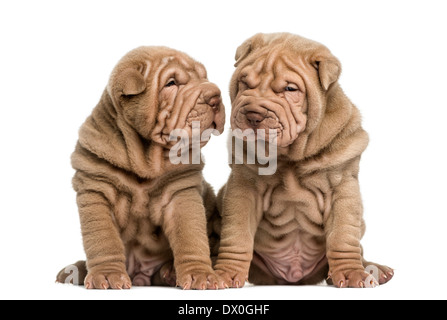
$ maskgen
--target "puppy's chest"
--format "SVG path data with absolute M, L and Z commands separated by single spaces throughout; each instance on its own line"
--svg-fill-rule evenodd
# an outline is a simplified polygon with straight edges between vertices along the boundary
M 162 222 L 162 215 L 163 209 L 169 202 L 171 195 L 163 189 L 159 190 L 151 183 L 147 183 L 139 184 L 136 183 L 132 184 L 128 184 L 117 190 L 118 195 L 113 214 L 122 236 L 124 240 L 134 240 L 139 237 L 146 237 L 149 235 L 154 238 L 158 237 L 160 226 Z
M 269 220 L 272 224 L 277 225 L 274 220 L 278 220 L 280 226 L 284 224 L 283 218 L 287 217 L 291 220 L 301 220 L 305 218 L 318 225 L 323 225 L 323 216 L 331 210 L 333 189 L 329 181 L 328 173 L 317 173 L 311 176 L 301 177 L 292 169 L 281 172 L 274 181 L 266 186 L 263 196 L 263 205 L 264 219 Z
M 146 186 L 134 186 L 132 194 L 131 203 L 129 214 L 132 217 L 137 218 L 147 218 L 151 216 L 151 211 L 154 211 L 154 207 L 160 207 L 161 199 L 163 193 L 157 195 L 152 192 L 151 187 Z

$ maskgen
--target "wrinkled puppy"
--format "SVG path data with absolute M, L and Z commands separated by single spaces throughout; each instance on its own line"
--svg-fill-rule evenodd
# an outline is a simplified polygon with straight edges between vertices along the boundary
M 175 164 L 170 161 L 170 149 L 177 144 L 177 140 L 171 141 L 170 134 L 174 129 L 182 129 L 190 138 L 193 131 L 191 127 L 194 122 L 200 123 L 200 134 L 207 130 L 223 131 L 225 118 L 224 109 L 218 87 L 208 81 L 205 67 L 185 54 L 165 47 L 142 47 L 128 53 L 118 64 L 112 72 L 109 83 L 100 101 L 80 130 L 78 143 L 72 158 L 72 164 L 76 172 L 73 183 L 77 196 L 83 240 L 87 261 L 76 263 L 80 275 L 87 275 L 78 281 L 89 289 L 127 289 L 134 285 L 178 285 L 185 289 L 216 288 L 218 281 L 211 264 L 207 227 L 207 221 L 215 210 L 215 196 L 212 189 L 204 180 L 202 174 L 203 164 Z M 58 276 L 59 282 L 64 282 L 68 276 L 63 269 Z M 200 141 L 199 147 L 204 145 L 207 141 Z
M 369 272 L 375 272 L 377 280 L 381 285 L 393 277 L 393 269 L 364 261 L 360 241 L 365 231 L 358 178 L 360 158 L 368 143 L 368 134 L 362 129 L 360 113 L 343 92 L 338 83 L 341 67 L 339 61 L 321 44 L 290 34 L 257 34 L 239 47 L 236 54 L 236 70 L 230 84 L 232 104 L 231 123 L 232 129 L 253 130 L 257 138 L 277 145 L 277 171 L 271 175 L 258 175 L 259 164 L 233 164 L 230 178 L 218 195 L 218 206 L 222 216 L 221 242 L 215 269 L 217 274 L 221 275 L 229 286 L 241 287 L 247 279 L 253 284 L 314 284 L 326 279 L 338 287 L 365 287 L 377 285 L 376 281 Z M 268 130 L 263 137 L 258 134 L 258 129 Z M 247 141 L 243 149 L 247 152 Z M 235 146 L 233 142 L 233 163 Z

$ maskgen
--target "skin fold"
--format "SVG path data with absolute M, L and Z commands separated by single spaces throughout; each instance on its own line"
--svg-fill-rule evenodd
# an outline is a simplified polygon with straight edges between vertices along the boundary
M 218 200 L 219 218 L 217 231 L 221 237 L 215 269 L 229 287 L 242 287 L 247 280 L 254 284 L 270 285 L 279 284 L 316 284 L 326 279 L 337 287 L 367 287 L 385 283 L 393 277 L 393 269 L 365 261 L 360 241 L 365 231 L 365 226 L 358 178 L 360 158 L 368 143 L 368 134 L 362 129 L 360 113 L 343 92 L 338 83 L 341 67 L 340 63 L 327 48 L 316 42 L 292 34 L 282 33 L 278 34 L 258 34 L 247 40 L 237 49 L 235 70 L 230 86 L 232 104 L 231 121 L 232 129 L 273 130 L 277 135 L 278 164 L 276 172 L 271 175 L 258 175 L 259 164 L 231 164 L 232 171 L 227 184 L 219 191 Z M 374 279 L 368 272 L 372 267 L 379 272 Z
M 177 141 L 170 141 L 169 136 L 174 129 L 182 129 L 192 137 L 192 121 L 200 122 L 200 130 L 215 129 L 221 134 L 224 128 L 225 116 L 220 90 L 208 81 L 205 68 L 184 53 L 164 47 L 141 47 L 130 52 L 118 63 L 98 104 L 81 128 L 76 149 L 72 156 L 72 164 L 76 172 L 72 182 L 77 196 L 83 241 L 87 260 L 75 263 L 79 276 L 79 284 L 84 284 L 87 289 L 128 289 L 133 285 L 176 285 L 186 289 L 218 288 L 218 279 L 212 268 L 210 254 L 211 229 L 207 229 L 207 223 L 215 213 L 215 194 L 202 175 L 203 164 L 172 164 L 168 156 L 169 150 Z M 57 280 L 64 283 L 68 276 L 64 268 L 59 274 Z

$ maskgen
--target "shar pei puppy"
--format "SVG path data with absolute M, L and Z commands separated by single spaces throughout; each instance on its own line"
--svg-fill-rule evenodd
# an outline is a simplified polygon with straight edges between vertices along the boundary
M 230 84 L 230 92 L 232 104 L 231 121 L 232 128 L 244 133 L 243 151 L 248 154 L 249 135 L 244 132 L 251 131 L 256 141 L 262 139 L 265 146 L 275 144 L 277 164 L 276 171 L 269 175 L 259 175 L 259 169 L 266 166 L 259 161 L 247 162 L 247 156 L 242 164 L 236 164 L 235 153 L 236 143 L 232 143 L 233 158 L 232 171 L 227 183 L 218 195 L 218 207 L 221 214 L 221 242 L 215 269 L 228 286 L 241 287 L 247 280 L 254 284 L 270 285 L 279 284 L 314 284 L 326 279 L 338 287 L 367 287 L 385 283 L 393 277 L 393 269 L 365 261 L 360 241 L 365 231 L 362 203 L 358 179 L 360 158 L 368 143 L 368 134 L 362 129 L 360 112 L 344 93 L 338 82 L 341 69 L 340 61 L 322 44 L 294 35 L 282 33 L 278 34 L 258 34 L 247 40 L 237 49 L 235 71 Z
M 172 161 L 171 149 L 180 143 L 169 134 L 177 129 L 183 131 L 186 136 L 186 148 L 180 149 L 183 155 L 193 147 L 191 138 L 193 134 L 208 135 L 196 145 L 200 157 L 200 147 L 206 143 L 211 133 L 221 133 L 224 128 L 225 116 L 220 91 L 217 86 L 207 80 L 207 74 L 204 66 L 183 53 L 164 47 L 141 47 L 125 55 L 112 72 L 109 82 L 98 104 L 81 128 L 77 145 L 72 157 L 72 165 L 76 171 L 73 182 L 77 197 L 83 241 L 87 259 L 61 271 L 57 278 L 59 282 L 71 281 L 69 272 L 74 269 L 79 276 L 79 284 L 84 284 L 87 289 L 129 289 L 132 285 L 176 285 L 186 289 L 216 288 L 218 281 L 212 267 L 207 222 L 215 212 L 215 194 L 202 175 L 203 163 Z M 193 123 L 198 124 L 194 134 Z

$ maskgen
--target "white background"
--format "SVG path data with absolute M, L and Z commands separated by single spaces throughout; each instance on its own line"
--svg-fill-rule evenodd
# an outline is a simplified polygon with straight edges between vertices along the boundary
M 445 1 L 229 1 L 110 1 L 2 1 L 0 5 L 0 244 L 0 298 L 159 299 L 367 299 L 447 298 L 444 283 L 446 265 L 447 191 L 446 183 L 447 95 L 447 29 Z M 221 88 L 229 115 L 228 84 L 233 71 L 234 55 L 237 46 L 256 32 L 290 31 L 324 43 L 342 61 L 343 71 L 340 82 L 346 93 L 362 112 L 366 129 L 372 140 L 361 162 L 361 186 L 364 202 L 367 232 L 363 242 L 366 258 L 395 268 L 395 278 L 388 284 L 376 289 L 337 289 L 325 286 L 295 287 L 252 287 L 214 292 L 189 292 L 168 288 L 138 288 L 121 292 L 88 291 L 78 287 L 54 284 L 56 273 L 64 266 L 84 257 L 74 192 L 71 187 L 70 155 L 76 143 L 78 129 L 98 101 L 116 62 L 128 51 L 141 45 L 165 45 L 184 51 L 207 66 L 209 79 Z M 207 161 L 205 176 L 217 189 L 223 185 L 229 173 L 225 136 L 213 139 L 204 151 Z

